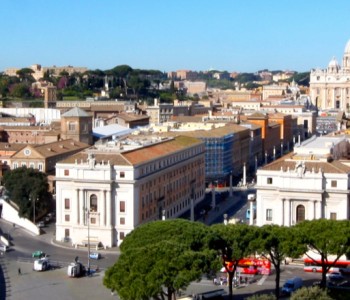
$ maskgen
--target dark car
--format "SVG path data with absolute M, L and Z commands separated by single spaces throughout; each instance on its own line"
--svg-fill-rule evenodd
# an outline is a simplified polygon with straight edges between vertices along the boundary
M 338 280 L 344 280 L 344 276 L 339 272 L 334 271 L 330 273 L 329 273 L 326 275 L 327 279 L 335 281 Z

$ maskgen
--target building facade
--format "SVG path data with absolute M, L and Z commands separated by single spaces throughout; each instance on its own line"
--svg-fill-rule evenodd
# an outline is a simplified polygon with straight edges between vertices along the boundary
M 259 169 L 257 173 L 256 220 L 256 225 L 275 224 L 283 226 L 291 226 L 303 221 L 323 218 L 330 219 L 350 219 L 350 201 L 349 192 L 350 182 L 349 178 L 350 166 L 347 160 L 342 160 L 347 157 L 350 149 L 347 138 L 341 137 L 321 137 L 307 140 L 300 146 L 296 146 L 294 155 L 287 155 Z
M 203 143 L 197 139 L 183 136 L 170 139 L 166 139 L 154 144 L 126 152 L 114 151 L 110 148 L 91 148 L 58 163 L 56 169 L 56 240 L 69 238 L 74 245 L 85 244 L 89 236 L 91 242 L 106 247 L 120 245 L 126 235 L 139 225 L 154 220 L 178 217 L 193 207 L 205 197 L 205 148 Z
M 332 58 L 326 69 L 313 69 L 310 73 L 310 95 L 312 103 L 318 106 L 319 109 L 339 109 L 348 113 L 349 113 L 350 106 L 350 39 L 346 44 L 341 66 L 335 58 Z

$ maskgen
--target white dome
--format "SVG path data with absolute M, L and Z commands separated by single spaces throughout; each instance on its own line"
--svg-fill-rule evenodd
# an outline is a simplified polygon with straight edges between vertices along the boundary
M 334 67 L 332 68 L 338 68 L 340 67 L 335 57 L 333 57 L 329 63 L 328 66 L 330 68 Z M 350 44 L 349 45 L 350 47 Z M 349 49 L 350 51 L 350 48 Z
M 347 54 L 350 54 L 350 40 L 349 40 L 346 45 L 345 47 L 345 51 L 343 51 Z

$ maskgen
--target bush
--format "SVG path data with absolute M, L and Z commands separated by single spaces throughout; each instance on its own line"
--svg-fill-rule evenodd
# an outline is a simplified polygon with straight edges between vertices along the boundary
M 276 300 L 276 298 L 274 294 L 259 294 L 251 296 L 245 299 L 249 300 Z
M 298 290 L 293 293 L 290 299 L 293 300 L 307 299 L 310 300 L 332 300 L 333 298 L 328 295 L 327 290 L 324 290 L 317 286 L 312 286 L 314 287 L 304 287 Z

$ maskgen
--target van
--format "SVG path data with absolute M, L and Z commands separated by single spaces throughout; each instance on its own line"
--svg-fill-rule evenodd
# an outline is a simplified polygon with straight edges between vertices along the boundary
M 303 286 L 303 282 L 302 278 L 298 277 L 293 277 L 295 278 L 287 279 L 282 288 L 282 294 L 285 295 L 289 295 L 295 291 Z

